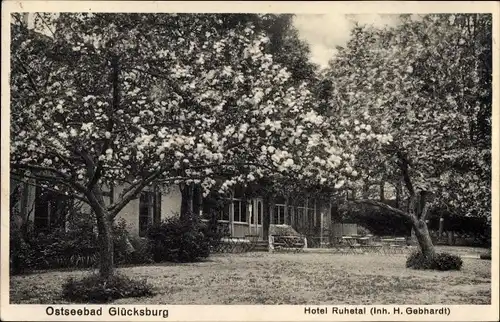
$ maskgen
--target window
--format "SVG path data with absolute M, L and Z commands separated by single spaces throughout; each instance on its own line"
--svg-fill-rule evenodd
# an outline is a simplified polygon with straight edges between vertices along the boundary
M 242 222 L 246 223 L 247 221 L 247 203 L 245 200 L 239 199 L 233 199 L 233 212 L 234 214 L 233 221 L 238 222 Z
M 292 224 L 294 216 L 294 207 L 292 206 L 288 206 L 287 209 L 288 212 L 286 216 L 287 216 L 288 220 L 287 218 L 286 220 L 290 226 Z
M 224 206 L 222 211 L 219 212 L 219 218 L 217 219 L 225 221 L 229 221 L 230 215 L 230 208 L 231 204 L 229 202 L 225 202 Z
M 315 214 L 315 205 L 314 201 L 310 200 L 307 203 L 307 201 L 301 206 L 297 207 L 294 213 L 294 221 L 297 226 L 307 227 L 309 225 L 314 221 L 316 217 Z
M 308 213 L 309 223 L 308 221 L 309 226 L 314 225 L 316 225 L 316 215 L 315 210 L 314 203 L 309 203 L 309 208 L 307 209 Z
M 60 228 L 65 226 L 66 216 L 71 210 L 71 203 L 68 197 L 49 191 L 44 190 L 40 187 L 36 187 L 35 195 L 34 224 L 35 231 L 43 231 L 47 232 L 54 228 Z
M 252 215 L 251 224 L 255 224 L 260 225 L 262 224 L 262 201 L 258 200 L 255 200 L 255 203 L 251 203 L 251 206 L 249 210 L 250 210 Z
M 287 207 L 283 204 L 276 204 L 275 207 L 273 217 L 273 224 L 277 224 L 280 225 L 285 224 L 285 207 Z
M 263 205 L 261 201 L 259 201 L 257 202 L 258 206 L 257 221 L 258 226 L 259 225 L 263 224 L 262 223 L 263 209 Z
M 303 224 L 306 220 L 307 211 L 306 213 L 307 208 L 303 207 L 297 207 L 296 215 L 297 223 L 298 224 Z
M 160 222 L 161 218 L 161 194 L 149 191 L 143 191 L 140 196 L 139 213 L 139 234 L 141 237 L 146 235 L 148 228 L 154 223 Z

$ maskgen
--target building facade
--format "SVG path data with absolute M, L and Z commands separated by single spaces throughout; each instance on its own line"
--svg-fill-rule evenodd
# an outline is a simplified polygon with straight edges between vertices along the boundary
M 246 195 L 240 189 L 236 189 L 222 199 L 223 206 L 216 214 L 219 223 L 227 227 L 230 236 L 239 238 L 252 236 L 253 238 L 266 239 L 268 232 L 265 225 L 287 225 L 304 235 L 319 235 L 328 231 L 331 223 L 331 203 L 300 196 L 293 196 L 270 199 L 255 193 L 250 196 Z M 43 191 L 36 186 L 23 183 L 11 182 L 11 189 L 16 196 L 11 201 L 11 207 L 14 211 L 19 221 L 29 221 L 33 223 L 35 231 L 45 231 L 64 226 L 68 213 L 76 209 L 71 207 L 72 201 L 54 193 Z M 125 219 L 130 233 L 137 236 L 145 236 L 149 226 L 170 217 L 180 214 L 182 205 L 182 194 L 179 185 L 173 185 L 163 189 L 153 188 L 145 189 L 139 196 L 128 203 L 119 213 L 116 220 Z M 105 197 L 110 204 L 117 199 L 123 188 L 118 187 L 105 191 Z M 203 198 L 199 211 L 201 218 L 207 219 L 207 204 Z M 75 210 L 82 213 L 90 213 L 89 205 L 82 204 Z

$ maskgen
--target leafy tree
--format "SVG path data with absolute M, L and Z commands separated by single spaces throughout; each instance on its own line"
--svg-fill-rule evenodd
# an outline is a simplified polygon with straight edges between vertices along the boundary
M 426 224 L 426 218 L 431 206 L 446 206 L 464 215 L 481 215 L 490 216 L 491 135 L 491 15 L 427 15 L 415 20 L 403 15 L 399 26 L 380 29 L 367 26 L 357 26 L 353 31 L 351 40 L 330 63 L 326 78 L 333 83 L 330 100 L 333 110 L 340 115 L 350 116 L 356 124 L 361 116 L 369 116 L 378 131 L 391 134 L 393 141 L 381 150 L 358 150 L 356 167 L 360 173 L 371 178 L 381 175 L 394 181 L 402 180 L 408 197 L 408 207 L 398 209 L 380 202 L 365 200 L 359 202 L 377 206 L 407 217 L 412 221 L 420 246 L 427 256 L 434 256 L 434 250 Z

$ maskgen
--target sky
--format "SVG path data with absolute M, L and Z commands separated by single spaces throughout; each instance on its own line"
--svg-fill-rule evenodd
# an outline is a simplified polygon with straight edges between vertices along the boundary
M 300 37 L 309 44 L 311 52 L 311 61 L 323 68 L 327 66 L 328 62 L 336 52 L 336 46 L 344 46 L 347 42 L 349 38 L 351 28 L 353 27 L 355 22 L 363 24 L 370 24 L 379 27 L 386 25 L 395 25 L 399 15 L 363 14 L 354 15 L 336 14 L 297 14 L 294 19 L 294 26 L 298 29 Z M 33 26 L 33 15 L 29 14 L 29 25 Z
M 397 20 L 397 15 L 383 15 L 375 14 L 357 15 L 329 14 L 317 15 L 310 14 L 306 15 L 296 15 L 294 22 L 295 27 L 298 29 L 300 37 L 309 44 L 311 51 L 311 61 L 322 67 L 326 67 L 328 62 L 336 52 L 336 46 L 343 46 L 347 43 L 351 29 L 356 21 L 363 24 L 370 24 L 379 27 L 386 25 L 395 25 Z

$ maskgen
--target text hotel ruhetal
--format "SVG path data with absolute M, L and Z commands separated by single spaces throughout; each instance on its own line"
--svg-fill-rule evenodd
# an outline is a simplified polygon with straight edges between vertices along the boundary
M 388 307 L 354 307 L 332 306 L 333 307 L 325 306 L 320 306 L 314 307 L 308 306 L 304 308 L 304 314 L 309 315 L 324 315 L 328 314 L 341 315 L 364 315 L 368 314 L 373 315 L 403 315 L 401 314 L 410 315 L 450 315 L 450 308 L 444 307 L 437 308 L 417 307 L 411 307 L 411 306 L 387 308 Z

